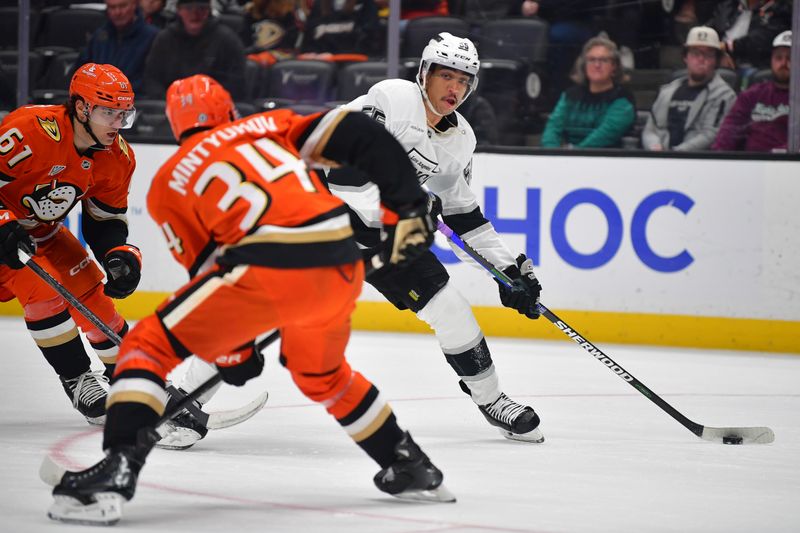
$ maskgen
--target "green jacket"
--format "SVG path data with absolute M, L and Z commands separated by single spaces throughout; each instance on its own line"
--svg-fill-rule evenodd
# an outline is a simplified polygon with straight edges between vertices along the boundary
M 627 89 L 618 86 L 601 93 L 591 93 L 585 85 L 571 87 L 563 92 L 549 118 L 542 136 L 541 143 L 542 147 L 559 147 L 566 145 L 583 148 L 619 147 L 623 136 L 633 124 L 636 116 L 632 95 Z

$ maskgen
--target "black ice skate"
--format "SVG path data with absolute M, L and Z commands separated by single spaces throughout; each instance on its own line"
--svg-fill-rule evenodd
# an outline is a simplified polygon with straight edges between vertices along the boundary
M 395 447 L 396 461 L 376 474 L 373 479 L 377 488 L 398 498 L 421 501 L 446 502 L 456 502 L 455 496 L 442 484 L 443 474 L 430 460 L 413 440 L 407 431 L 403 438 Z
M 538 416 L 531 407 L 517 403 L 501 392 L 499 397 L 493 403 L 477 406 L 489 423 L 499 428 L 502 435 L 508 439 L 526 442 L 539 443 L 544 442 L 544 437 L 539 428 L 540 420 Z M 461 379 L 459 385 L 465 393 L 471 395 L 469 388 Z
M 88 371 L 78 376 L 70 379 L 60 378 L 63 388 L 72 402 L 74 407 L 83 415 L 90 424 L 97 425 L 103 425 L 105 421 L 106 410 L 105 405 L 107 397 L 107 391 L 101 386 L 100 381 L 108 381 L 101 373 Z
M 157 430 L 161 438 L 156 444 L 156 447 L 165 449 L 182 450 L 187 449 L 206 436 L 208 432 L 208 427 L 199 420 L 187 410 L 183 409 L 180 413 L 157 428 Z M 171 396 L 166 408 L 168 411 L 172 404 L 177 403 L 177 399 Z M 199 409 L 203 406 L 198 402 L 194 400 L 194 404 Z M 187 393 L 181 390 L 183 394 Z
M 187 449 L 206 436 L 208 429 L 190 413 L 184 410 L 174 418 L 161 425 L 157 430 L 159 434 L 162 438 L 156 443 L 156 447 L 165 449 L 182 450 Z
M 66 472 L 59 483 L 53 490 L 54 502 L 48 511 L 48 518 L 69 523 L 91 525 L 112 525 L 118 522 L 122 515 L 122 505 L 134 496 L 138 474 L 144 463 L 144 454 L 133 446 L 122 446 L 108 450 L 105 458 L 90 468 L 77 472 Z

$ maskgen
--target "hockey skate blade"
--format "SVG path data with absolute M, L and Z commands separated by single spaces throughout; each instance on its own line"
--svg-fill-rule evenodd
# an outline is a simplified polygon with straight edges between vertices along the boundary
M 265 391 L 247 405 L 240 408 L 227 411 L 215 412 L 209 413 L 209 417 L 206 426 L 209 429 L 213 430 L 226 428 L 238 424 L 247 420 L 253 416 L 264 407 L 268 399 L 268 392 Z
M 71 496 L 59 495 L 54 496 L 54 502 L 48 511 L 48 517 L 53 520 L 71 524 L 99 526 L 108 526 L 116 524 L 122 518 L 122 508 L 125 501 L 125 497 L 113 492 L 102 492 L 95 494 L 95 502 L 85 505 Z
M 396 498 L 408 501 L 414 501 L 438 503 L 452 503 L 456 502 L 456 496 L 451 492 L 442 484 L 434 489 L 422 490 L 409 490 L 393 495 Z
M 523 442 L 534 443 L 542 443 L 545 439 L 539 428 L 538 427 L 528 432 L 523 434 L 514 433 L 501 428 L 498 428 L 500 432 L 506 439 Z
M 48 485 L 53 487 L 59 484 L 67 470 L 64 466 L 60 464 L 49 455 L 45 455 L 39 469 L 39 476 L 42 481 Z
M 738 427 L 718 428 L 705 426 L 700 437 L 705 440 L 718 443 L 726 443 L 724 439 L 738 438 L 740 444 L 765 444 L 772 443 L 775 439 L 774 432 L 768 427 Z

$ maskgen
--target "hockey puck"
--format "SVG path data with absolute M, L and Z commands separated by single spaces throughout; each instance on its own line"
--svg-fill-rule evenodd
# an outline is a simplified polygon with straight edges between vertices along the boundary
M 743 438 L 738 436 L 726 436 L 722 439 L 723 444 L 735 445 L 739 445 L 743 443 Z

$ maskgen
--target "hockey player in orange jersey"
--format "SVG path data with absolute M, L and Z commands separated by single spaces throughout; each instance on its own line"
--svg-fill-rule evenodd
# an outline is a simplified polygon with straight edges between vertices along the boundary
M 130 126 L 135 117 L 134 94 L 127 79 L 115 66 L 89 63 L 79 67 L 71 81 L 66 105 L 25 106 L 7 115 L 0 126 L 0 301 L 18 300 L 22 306 L 27 327 L 46 359 L 58 375 L 72 404 L 90 423 L 102 424 L 105 417 L 106 390 L 98 382 L 112 375 L 118 349 L 109 339 L 20 261 L 17 254 L 20 247 L 35 253 L 35 260 L 119 335 L 126 334 L 127 326 L 109 298 L 125 298 L 134 291 L 140 279 L 141 257 L 138 248 L 127 243 L 127 194 L 135 163 L 133 151 L 118 132 Z M 79 202 L 82 206 L 82 232 L 103 270 L 93 261 L 78 240 L 62 224 L 66 216 Z M 79 326 L 106 367 L 105 375 L 90 372 L 90 361 L 78 332 Z M 104 273 L 109 280 L 103 286 Z
M 307 164 L 350 164 L 373 175 L 380 189 L 389 237 L 385 245 L 386 261 L 401 264 L 421 255 L 432 243 L 433 226 L 427 211 L 427 198 L 403 149 L 383 127 L 362 114 L 339 109 L 304 117 L 287 110 L 258 114 L 232 122 L 235 112 L 229 94 L 208 76 L 200 75 L 173 82 L 167 93 L 167 115 L 181 149 L 159 169 L 147 197 L 150 214 L 163 231 L 173 255 L 190 273 L 193 278 L 157 309 L 156 314 L 141 320 L 124 339 L 109 397 L 103 447 L 107 457 L 83 472 L 67 472 L 53 491 L 55 499 L 48 516 L 67 522 L 110 524 L 120 519 L 122 503 L 133 497 L 139 472 L 157 436 L 147 437 L 168 403 L 164 387 L 166 374 L 192 353 L 216 365 L 224 380 L 237 386 L 260 374 L 265 360 L 253 341 L 258 335 L 278 327 L 281 335 L 281 360 L 304 395 L 324 406 L 350 436 L 382 468 L 373 479 L 379 490 L 401 497 L 439 501 L 455 501 L 441 484 L 443 476 L 399 423 L 375 385 L 349 365 L 343 354 L 350 334 L 350 316 L 363 283 L 364 269 L 343 202 L 330 194 Z

